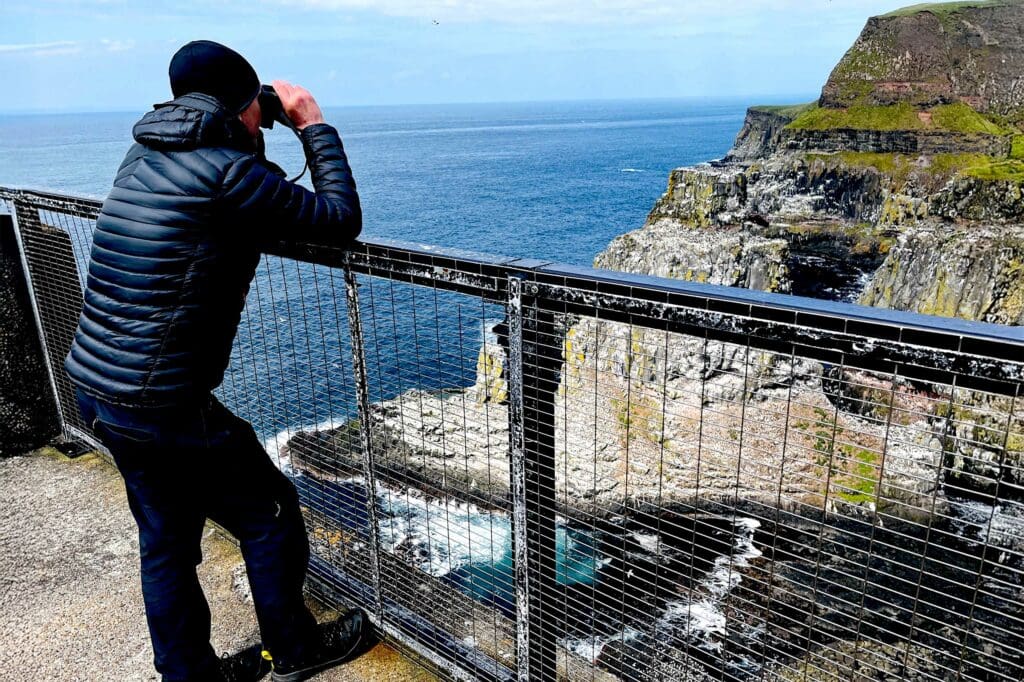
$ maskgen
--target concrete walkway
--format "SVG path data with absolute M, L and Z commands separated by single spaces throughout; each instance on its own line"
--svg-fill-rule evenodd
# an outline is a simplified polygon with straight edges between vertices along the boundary
M 117 470 L 95 454 L 69 460 L 53 450 L 45 449 L 26 456 L 0 460 L 0 680 L 158 680 L 151 664 L 152 658 L 139 586 L 137 536 Z M 218 652 L 233 651 L 258 640 L 258 633 L 247 590 L 244 567 L 235 545 L 209 530 L 203 544 L 204 560 L 199 573 L 213 613 L 213 645 Z M 379 645 L 358 660 L 315 678 L 321 681 L 432 681 L 436 679 L 385 645 Z

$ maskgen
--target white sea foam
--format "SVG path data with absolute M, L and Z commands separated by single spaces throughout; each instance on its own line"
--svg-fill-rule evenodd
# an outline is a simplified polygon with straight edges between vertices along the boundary
M 735 542 L 733 551 L 717 558 L 711 570 L 694 591 L 705 596 L 692 600 L 669 601 L 664 611 L 654 623 L 652 635 L 660 640 L 677 637 L 695 641 L 695 645 L 709 651 L 720 652 L 727 629 L 727 619 L 719 603 L 742 579 L 737 569 L 747 566 L 750 560 L 763 554 L 754 545 L 754 532 L 761 526 L 757 520 L 745 517 L 734 520 Z M 578 638 L 566 638 L 561 642 L 564 647 L 592 663 L 596 662 L 602 651 L 609 643 L 620 640 L 629 641 L 643 634 L 630 625 L 608 636 L 596 635 Z M 658 535 L 634 533 L 634 537 L 643 548 L 654 553 L 658 546 Z
M 498 563 L 508 551 L 511 537 L 510 525 L 505 515 L 481 509 L 475 505 L 459 501 L 428 500 L 418 491 L 411 489 L 402 492 L 379 487 L 377 498 L 381 515 L 378 522 L 381 547 L 390 552 L 401 551 L 414 561 L 421 570 L 437 578 L 473 563 Z
M 715 561 L 713 568 L 701 583 L 716 601 L 723 597 L 740 582 L 741 578 L 736 569 L 749 565 L 749 560 L 761 556 L 762 552 L 755 547 L 753 541 L 754 533 L 761 523 L 754 519 L 743 517 L 735 520 L 734 525 L 736 532 L 736 544 L 735 549 L 732 553 L 719 556 Z
M 639 532 L 634 532 L 633 537 L 642 548 L 647 552 L 653 555 L 657 555 L 660 553 L 661 545 L 660 535 L 656 534 L 643 533 Z
M 563 647 L 592 663 L 596 662 L 605 647 L 609 644 L 617 641 L 628 642 L 638 638 L 644 633 L 632 627 L 627 627 L 613 635 L 605 636 L 595 635 L 577 638 L 565 638 L 560 642 Z
M 683 601 L 671 602 L 667 605 L 665 612 L 659 621 L 658 626 L 670 626 L 674 629 L 684 630 L 687 635 L 704 640 L 703 644 L 708 648 L 717 650 L 721 644 L 711 639 L 711 635 L 724 635 L 726 631 L 726 617 L 719 609 L 716 601 L 710 598 L 696 601 L 691 603 Z
M 629 168 L 620 169 L 620 172 L 631 173 L 640 173 L 647 172 L 643 169 Z

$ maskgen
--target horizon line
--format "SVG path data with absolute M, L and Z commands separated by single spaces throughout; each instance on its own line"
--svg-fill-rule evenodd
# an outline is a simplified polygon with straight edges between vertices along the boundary
M 753 93 L 729 95 L 677 95 L 638 97 L 623 97 L 565 98 L 509 100 L 478 100 L 388 103 L 326 104 L 321 105 L 323 109 L 395 108 L 406 107 L 418 107 L 490 105 L 581 103 L 614 102 L 644 102 L 701 100 L 714 101 L 750 100 L 749 106 L 770 103 L 757 101 L 753 98 L 779 99 L 794 104 L 815 99 L 810 93 Z M 134 114 L 150 110 L 152 105 L 145 109 L 130 108 L 106 109 L 69 109 L 37 108 L 0 110 L 0 116 L 28 116 L 94 114 Z

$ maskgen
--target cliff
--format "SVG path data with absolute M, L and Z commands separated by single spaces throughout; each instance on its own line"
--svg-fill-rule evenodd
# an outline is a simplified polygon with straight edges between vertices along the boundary
M 751 107 L 730 153 L 722 160 L 670 172 L 666 193 L 656 202 L 644 227 L 614 240 L 594 261 L 597 267 L 851 301 L 878 306 L 1013 325 L 1024 323 L 1024 31 L 1024 1 L 918 5 L 869 20 L 861 35 L 833 71 L 817 102 L 789 106 Z M 908 403 L 928 404 L 923 387 L 898 386 L 883 375 L 832 375 L 811 362 L 801 368 L 802 382 L 787 380 L 777 359 L 704 351 L 704 365 L 692 367 L 701 350 L 679 341 L 680 352 L 644 356 L 652 335 L 633 330 L 632 350 L 618 364 L 601 357 L 601 344 L 630 332 L 620 325 L 583 320 L 570 331 L 564 394 L 569 412 L 594 412 L 592 424 L 616 424 L 616 408 L 627 400 L 606 387 L 616 385 L 647 402 L 651 414 L 686 413 L 685 401 L 675 397 L 710 390 L 708 401 L 725 419 L 739 406 L 770 412 L 774 389 L 787 385 L 793 400 L 820 411 L 800 418 L 816 434 L 822 421 L 852 442 L 868 472 L 873 471 L 872 423 L 850 406 L 874 390 L 903 393 Z M 944 465 L 939 435 L 944 416 L 928 407 L 905 412 L 902 453 L 890 453 L 886 468 L 897 465 L 898 486 L 881 477 L 877 484 L 911 506 L 938 491 L 920 483 L 930 470 Z M 1002 451 L 998 445 L 965 440 L 956 443 L 947 478 L 980 489 Z M 814 446 L 786 468 L 806 467 L 807 477 L 781 478 L 787 496 L 808 500 L 825 491 L 815 488 Z M 762 454 L 754 465 L 771 471 L 771 420 L 758 420 L 763 430 L 744 437 Z M 657 448 L 686 440 L 687 422 L 679 419 L 660 422 Z M 620 417 L 632 455 L 645 447 L 634 416 Z M 595 387 L 572 386 L 573 377 L 602 376 L 606 406 L 589 398 Z M 862 498 L 854 489 L 834 496 L 855 503 Z M 644 376 L 670 376 L 660 388 Z M 696 451 L 680 451 L 679 462 L 694 458 Z M 680 490 L 694 481 L 685 475 L 677 479 Z M 742 491 L 746 499 L 758 497 L 754 489 Z M 604 447 L 614 450 L 614 433 Z
M 869 20 L 858 39 L 833 70 L 818 101 L 802 105 L 751 107 L 730 153 L 721 161 L 673 171 L 645 226 L 629 236 L 632 249 L 623 249 L 618 239 L 595 262 L 602 267 L 693 279 L 698 277 L 671 265 L 688 252 L 694 228 L 709 230 L 701 244 L 760 238 L 784 239 L 789 261 L 784 278 L 757 288 L 807 293 L 800 261 L 807 242 L 830 242 L 840 262 L 873 275 L 861 291 L 846 291 L 846 298 L 874 305 L 1020 325 L 1020 252 L 1024 244 L 1024 74 L 1024 2 L 1018 0 L 917 5 Z M 704 272 L 699 276 L 711 280 L 746 280 L 743 275 Z M 880 257 L 874 264 L 863 258 L 866 249 Z M 675 224 L 675 243 L 666 222 Z M 966 254 L 957 245 L 968 241 Z

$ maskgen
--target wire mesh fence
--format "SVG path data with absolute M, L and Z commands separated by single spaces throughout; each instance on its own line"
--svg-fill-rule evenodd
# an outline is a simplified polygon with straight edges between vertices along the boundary
M 312 548 L 310 591 L 330 604 L 355 603 L 369 609 L 377 626 L 442 671 L 467 680 L 1020 680 L 1024 671 L 1024 352 L 1020 330 L 800 299 L 378 241 L 358 244 L 348 253 L 301 245 L 276 245 L 265 255 L 251 290 L 219 398 L 253 425 L 300 492 Z M 15 212 L 67 433 L 88 438 L 61 368 L 79 309 L 96 203 L 25 192 L 6 192 Z

